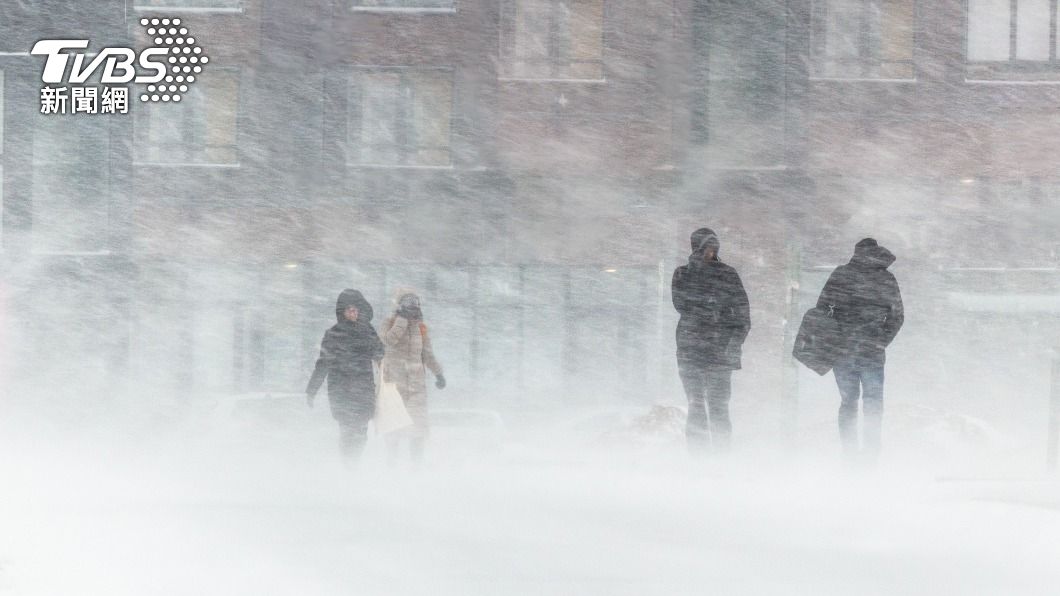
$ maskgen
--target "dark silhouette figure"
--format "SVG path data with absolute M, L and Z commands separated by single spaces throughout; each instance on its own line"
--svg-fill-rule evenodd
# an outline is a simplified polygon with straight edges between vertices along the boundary
M 676 332 L 677 357 L 679 370 L 689 404 L 686 432 L 689 448 L 694 453 L 699 453 L 711 445 L 722 451 L 730 445 L 731 429 L 729 410 L 732 371 L 741 368 L 742 345 L 750 329 L 749 300 L 736 270 L 718 259 L 720 245 L 717 235 L 707 227 L 693 233 L 691 239 L 692 252 L 686 265 L 677 268 L 673 274 L 672 289 L 673 304 L 680 316 Z
M 376 390 L 372 362 L 381 362 L 386 349 L 370 322 L 373 316 L 373 309 L 358 290 L 346 289 L 338 297 L 335 311 L 337 323 L 325 332 L 321 345 L 320 355 L 306 390 L 308 405 L 312 408 L 315 396 L 326 378 L 331 414 L 340 426 L 340 451 L 348 463 L 352 463 L 359 457 L 367 438 L 367 426 L 374 414 Z
M 857 427 L 859 399 L 864 403 L 863 445 L 865 454 L 872 462 L 878 457 L 881 445 L 885 349 L 894 339 L 904 322 L 904 311 L 898 284 L 894 276 L 887 269 L 895 260 L 895 256 L 870 237 L 857 242 L 851 261 L 835 269 L 822 291 L 816 308 L 829 310 L 837 321 L 840 336 L 831 341 L 839 347 L 840 355 L 833 369 L 842 400 L 839 412 L 839 431 L 845 454 L 855 457 L 860 451 Z

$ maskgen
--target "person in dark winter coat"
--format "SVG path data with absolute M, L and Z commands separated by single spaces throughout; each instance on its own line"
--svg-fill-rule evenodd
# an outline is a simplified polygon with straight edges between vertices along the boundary
M 340 450 L 348 462 L 358 459 L 367 438 L 367 426 L 374 414 L 376 389 L 372 362 L 380 363 L 385 353 L 384 345 L 371 324 L 373 309 L 358 290 L 345 289 L 338 298 L 335 311 L 337 323 L 326 331 L 322 341 L 320 354 L 306 390 L 308 405 L 312 408 L 316 394 L 326 378 L 331 414 L 340 426 Z
M 839 412 L 839 431 L 844 450 L 850 456 L 859 452 L 857 426 L 859 398 L 864 404 L 864 448 L 866 455 L 873 459 L 878 456 L 881 440 L 885 354 L 885 349 L 896 336 L 904 322 L 904 309 L 896 277 L 886 269 L 895 261 L 895 256 L 870 237 L 856 243 L 854 254 L 849 263 L 839 266 L 831 275 L 821 293 L 817 307 L 830 309 L 837 322 L 842 337 L 835 340 L 843 354 L 833 369 L 842 400 Z
M 720 245 L 717 235 L 710 228 L 702 228 L 693 233 L 691 239 L 692 251 L 687 264 L 676 269 L 672 281 L 672 297 L 674 306 L 680 315 L 676 331 L 677 357 L 679 371 L 689 404 L 686 431 L 689 448 L 697 453 L 711 444 L 722 451 L 729 446 L 731 433 L 729 410 L 732 371 L 740 369 L 742 346 L 750 330 L 750 311 L 748 298 L 739 275 L 732 267 L 721 262 L 718 257 Z

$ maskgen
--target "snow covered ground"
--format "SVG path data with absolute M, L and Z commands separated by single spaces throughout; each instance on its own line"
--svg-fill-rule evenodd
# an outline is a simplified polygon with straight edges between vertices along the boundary
M 691 462 L 674 440 L 668 412 L 655 412 L 655 427 L 636 420 L 615 423 L 655 432 L 652 440 L 620 444 L 614 431 L 602 440 L 564 435 L 564 425 L 508 430 L 500 443 L 479 442 L 461 451 L 442 429 L 430 463 L 422 468 L 388 469 L 374 440 L 359 471 L 343 470 L 334 452 L 335 432 L 321 408 L 278 427 L 259 411 L 244 417 L 236 407 L 207 427 L 198 418 L 70 427 L 7 419 L 0 444 L 0 594 L 52 595 L 271 594 L 1056 594 L 1060 585 L 1060 484 L 1046 475 L 996 464 L 972 473 L 895 449 L 875 471 L 845 469 L 834 455 L 834 435 L 794 451 L 745 439 L 728 459 Z M 899 409 L 889 417 L 890 442 L 899 443 L 897 433 L 945 433 L 937 423 L 913 424 Z

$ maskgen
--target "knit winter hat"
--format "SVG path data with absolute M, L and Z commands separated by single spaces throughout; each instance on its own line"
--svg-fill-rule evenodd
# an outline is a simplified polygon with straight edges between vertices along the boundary
M 870 247 L 874 247 L 878 246 L 878 242 L 872 238 L 864 238 L 858 242 L 855 246 L 855 250 L 863 250 Z
M 691 246 L 693 255 L 702 254 L 708 250 L 713 250 L 716 258 L 720 247 L 720 242 L 715 232 L 709 228 L 701 228 L 692 233 L 691 239 Z

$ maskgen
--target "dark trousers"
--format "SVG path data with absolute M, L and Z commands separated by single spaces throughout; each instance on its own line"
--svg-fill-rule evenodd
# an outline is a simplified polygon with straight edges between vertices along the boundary
M 367 422 L 363 423 L 359 422 L 340 422 L 340 452 L 344 460 L 348 463 L 353 463 L 358 460 L 363 450 L 367 440 Z
M 729 415 L 729 403 L 731 395 L 731 370 L 684 363 L 679 363 L 679 371 L 688 401 L 688 411 L 686 429 L 686 436 L 689 449 L 695 452 L 703 450 L 710 446 L 720 451 L 728 450 L 731 440 L 731 423 Z
M 834 366 L 834 374 L 842 399 L 838 418 L 839 432 L 844 451 L 849 455 L 857 453 L 862 447 L 866 454 L 874 457 L 879 454 L 881 443 L 883 401 L 884 369 L 883 365 L 860 365 L 841 363 Z M 857 427 L 858 420 L 859 398 L 863 405 L 863 434 L 860 448 Z

